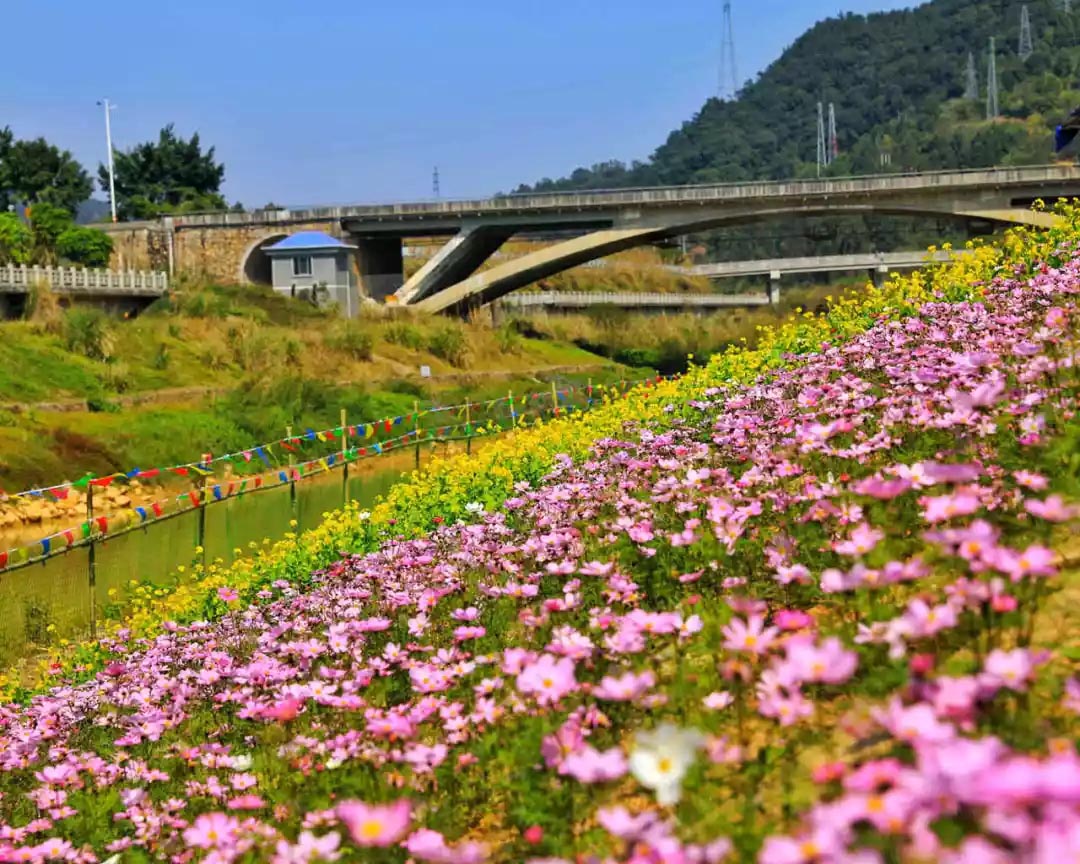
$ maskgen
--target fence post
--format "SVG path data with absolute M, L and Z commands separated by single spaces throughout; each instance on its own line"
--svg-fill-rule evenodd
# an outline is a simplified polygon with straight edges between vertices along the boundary
M 511 429 L 517 429 L 517 418 L 513 392 L 511 389 L 508 393 L 508 399 L 511 423 Z
M 348 447 L 348 438 L 347 415 L 346 409 L 342 408 L 340 412 L 340 418 L 342 441 L 341 458 L 343 462 L 343 479 L 342 483 L 343 491 L 343 504 L 347 506 L 349 499 L 349 476 Z
M 97 615 L 96 590 L 96 563 L 94 531 L 93 484 L 87 483 L 87 521 L 89 542 L 88 563 L 88 584 L 90 604 L 90 633 L 91 639 L 96 639 L 97 633 L 96 619 Z
M 593 381 L 591 377 L 588 379 L 587 394 L 587 406 L 591 408 L 593 401 Z
M 465 408 L 466 426 L 466 449 L 467 455 L 471 455 L 471 442 L 472 438 L 471 417 L 471 401 L 467 396 Z
M 199 495 L 198 530 L 198 547 L 202 550 L 200 556 L 202 565 L 205 570 L 206 554 L 206 520 L 208 481 L 208 476 L 200 475 L 195 485 Z M 204 453 L 202 465 L 209 465 L 211 460 L 211 454 Z
M 414 457 L 415 469 L 419 471 L 421 459 L 420 425 L 419 418 L 419 411 L 418 400 L 414 400 L 414 430 L 415 442 Z
M 295 459 L 292 451 L 290 449 L 288 460 L 289 469 L 288 476 L 290 487 L 290 505 L 291 519 L 296 521 L 297 510 L 296 487 L 294 469 Z M 290 446 L 292 443 L 292 426 L 286 426 L 286 438 L 290 440 Z
M 559 414 L 558 398 L 556 386 L 556 382 L 552 379 L 551 386 L 551 391 L 553 403 L 553 416 L 558 418 Z

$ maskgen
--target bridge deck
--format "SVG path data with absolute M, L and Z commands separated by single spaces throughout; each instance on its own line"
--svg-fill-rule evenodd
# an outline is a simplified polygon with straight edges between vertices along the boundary
M 422 221 L 426 218 L 480 219 L 502 215 L 608 210 L 635 206 L 644 208 L 775 199 L 867 196 L 924 191 L 957 191 L 1039 186 L 1080 182 L 1080 166 L 1044 165 L 1040 166 L 875 175 L 857 177 L 676 186 L 597 191 L 512 194 L 486 198 L 242 212 L 220 212 L 177 216 L 172 220 L 177 227 L 196 227 L 346 220 Z

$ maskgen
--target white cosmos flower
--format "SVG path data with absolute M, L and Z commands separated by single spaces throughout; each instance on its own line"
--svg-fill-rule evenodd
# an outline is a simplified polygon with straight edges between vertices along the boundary
M 464 506 L 467 513 L 474 514 L 484 513 L 484 505 L 478 502 L 470 502 Z
M 681 784 L 687 772 L 695 761 L 697 752 L 705 743 L 705 738 L 698 730 L 680 728 L 665 722 L 653 730 L 637 733 L 628 761 L 630 773 L 644 786 L 654 791 L 659 805 L 668 806 L 677 803 L 681 795 Z
M 370 510 L 361 510 L 357 515 L 358 520 L 362 522 L 370 519 L 372 514 Z
M 232 757 L 231 764 L 232 769 L 238 771 L 247 771 L 253 766 L 253 760 L 251 756 L 246 754 Z

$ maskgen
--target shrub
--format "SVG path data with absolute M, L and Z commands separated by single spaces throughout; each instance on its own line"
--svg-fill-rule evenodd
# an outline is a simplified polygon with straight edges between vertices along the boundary
M 65 328 L 64 311 L 47 281 L 35 281 L 30 285 L 25 307 L 23 317 L 45 332 L 55 335 L 63 335 Z
M 87 267 L 102 268 L 108 266 L 113 248 L 112 238 L 106 233 L 96 229 L 79 226 L 72 226 L 61 233 L 56 241 L 56 251 L 60 258 Z
M 465 334 L 461 328 L 451 325 L 441 325 L 428 337 L 427 349 L 435 356 L 445 360 L 452 365 L 459 368 L 464 368 L 468 361 L 468 348 Z
M 36 261 L 45 264 L 55 263 L 57 252 L 57 243 L 59 236 L 75 226 L 71 214 L 67 209 L 46 203 L 33 204 L 30 210 L 30 224 L 33 240 L 33 256 Z
M 108 360 L 113 354 L 115 345 L 112 323 L 103 310 L 88 308 L 72 308 L 65 315 L 65 337 L 68 350 L 96 360 Z
M 406 322 L 394 322 L 387 325 L 383 331 L 383 337 L 386 342 L 404 347 L 414 351 L 422 348 L 424 343 L 423 335 L 419 328 Z
M 516 355 L 520 354 L 522 349 L 522 342 L 521 337 L 515 325 L 511 322 L 503 325 L 498 328 L 495 333 L 497 343 L 500 353 Z
M 0 213 L 0 264 L 26 264 L 30 262 L 33 240 L 32 231 L 13 213 Z
M 329 348 L 344 352 L 356 360 L 365 361 L 372 359 L 375 338 L 372 333 L 360 323 L 353 321 L 344 321 L 329 329 L 324 335 L 324 344 Z

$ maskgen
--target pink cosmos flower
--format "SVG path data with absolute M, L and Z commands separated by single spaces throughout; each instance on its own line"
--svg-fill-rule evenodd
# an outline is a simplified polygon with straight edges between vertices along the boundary
M 585 745 L 566 757 L 559 769 L 559 773 L 570 776 L 583 783 L 595 783 L 606 782 L 617 779 L 625 775 L 628 769 L 627 760 L 621 749 L 617 747 L 604 751 L 599 751 L 589 745 Z
M 1025 691 L 1036 665 L 1030 651 L 1020 648 L 1007 651 L 998 649 L 990 652 L 984 663 L 984 675 L 992 684 L 1017 691 Z
M 194 823 L 183 831 L 184 841 L 190 846 L 205 849 L 210 849 L 230 846 L 234 842 L 239 827 L 239 823 L 236 818 L 220 812 L 213 812 L 198 816 Z
M 639 674 L 632 672 L 627 672 L 618 677 L 604 676 L 597 687 L 593 689 L 592 694 L 595 698 L 610 701 L 632 701 L 636 700 L 655 685 L 656 681 L 655 674 L 651 671 L 647 670 Z
M 777 627 L 764 627 L 764 618 L 759 615 L 752 615 L 744 622 L 741 618 L 735 617 L 722 629 L 722 633 L 725 637 L 724 647 L 733 651 L 745 651 L 755 655 L 763 654 L 768 650 L 778 633 Z
M 480 864 L 488 858 L 487 848 L 479 843 L 469 842 L 450 847 L 441 833 L 428 829 L 418 829 L 402 844 L 413 858 L 431 864 Z
M 848 540 L 833 542 L 833 548 L 838 554 L 854 556 L 860 556 L 869 553 L 885 537 L 884 532 L 874 528 L 864 521 L 855 527 Z
M 539 705 L 545 706 L 557 702 L 564 696 L 576 689 L 575 662 L 569 657 L 557 658 L 549 654 L 542 654 L 536 661 L 526 666 L 517 677 L 517 687 L 520 692 L 534 695 Z
M 624 807 L 618 806 L 598 808 L 596 815 L 598 823 L 611 835 L 628 843 L 633 843 L 652 835 L 660 824 L 660 815 L 653 811 L 645 811 L 636 815 L 631 815 Z
M 732 694 L 726 691 L 715 691 L 703 699 L 703 703 L 705 707 L 711 710 L 721 710 L 731 705 L 734 701 Z
M 1044 502 L 1037 499 L 1027 499 L 1024 503 L 1025 510 L 1035 516 L 1051 522 L 1066 522 L 1080 515 L 1080 509 L 1066 505 L 1060 495 L 1051 495 Z
M 922 498 L 920 503 L 924 505 L 923 518 L 928 522 L 935 523 L 975 513 L 981 506 L 978 498 L 970 493 L 958 492 L 956 494 Z
M 274 856 L 271 860 L 271 864 L 308 864 L 313 861 L 336 861 L 339 857 L 340 835 L 336 832 L 332 832 L 322 837 L 316 837 L 311 831 L 303 831 L 294 845 L 283 839 L 277 842 Z
M 412 803 L 406 799 L 401 799 L 389 805 L 370 805 L 357 800 L 348 800 L 340 802 L 335 809 L 336 815 L 345 826 L 355 844 L 362 847 L 388 847 L 400 841 L 407 832 L 411 821 Z
M 811 627 L 814 623 L 814 619 L 807 613 L 800 610 L 784 609 L 779 611 L 773 616 L 775 624 L 783 631 L 795 631 Z
M 227 603 L 233 602 L 239 598 L 239 593 L 234 589 L 227 587 L 219 587 L 217 591 L 218 598 Z

